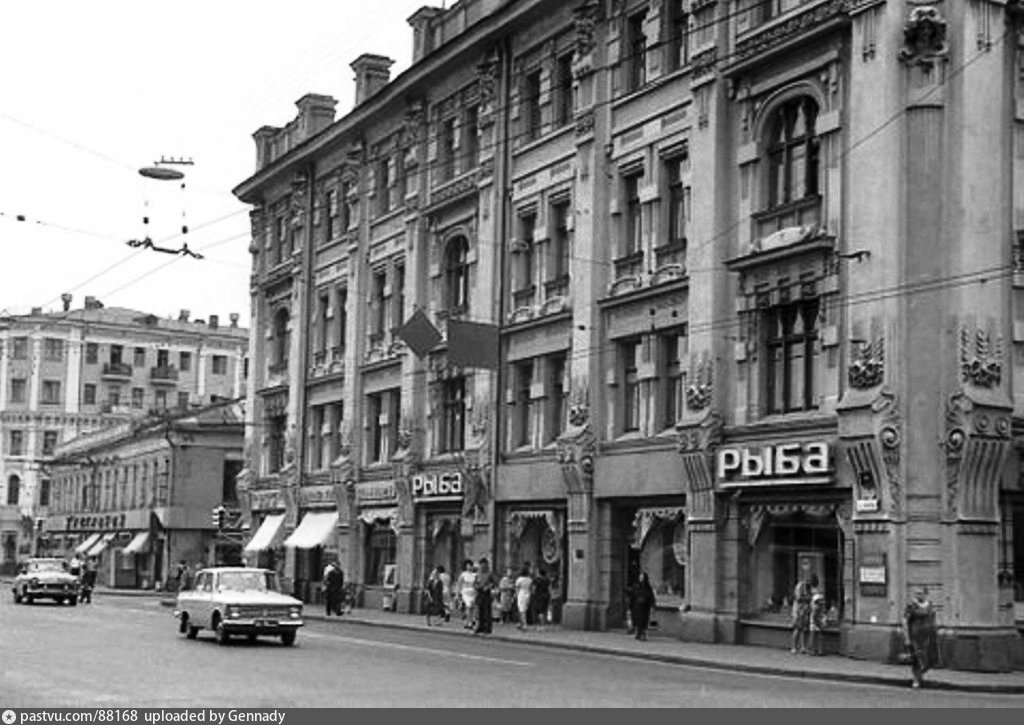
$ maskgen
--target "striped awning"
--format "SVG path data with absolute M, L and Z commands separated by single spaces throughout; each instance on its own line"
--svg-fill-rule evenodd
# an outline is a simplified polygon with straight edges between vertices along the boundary
M 143 532 L 136 533 L 131 542 L 123 548 L 123 553 L 130 554 L 135 554 L 142 553 L 145 547 L 147 546 L 150 535 L 148 531 L 141 531 Z
M 83 554 L 94 545 L 98 542 L 102 535 L 101 533 L 93 533 L 74 548 L 74 553 L 79 555 Z
M 117 536 L 116 532 L 109 532 L 102 535 L 102 536 L 87 552 L 87 556 L 93 557 L 98 556 L 104 551 L 113 539 Z

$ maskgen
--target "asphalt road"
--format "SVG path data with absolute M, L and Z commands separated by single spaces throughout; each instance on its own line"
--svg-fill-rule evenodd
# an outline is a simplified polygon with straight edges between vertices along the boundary
M 0 708 L 11 707 L 571 707 L 1022 707 L 1023 696 L 927 691 L 726 672 L 470 637 L 363 626 L 342 621 L 310 623 L 300 631 L 297 644 L 290 648 L 270 639 L 219 646 L 206 631 L 192 642 L 179 634 L 170 610 L 151 600 L 110 597 L 90 606 L 14 605 L 8 591 L 0 592 Z

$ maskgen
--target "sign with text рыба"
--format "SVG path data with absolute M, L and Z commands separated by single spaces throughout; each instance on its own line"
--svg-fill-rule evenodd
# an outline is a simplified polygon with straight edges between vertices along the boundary
M 741 448 L 737 447 L 722 448 L 716 454 L 716 479 L 719 486 L 726 487 L 804 484 L 820 484 L 832 482 L 832 476 L 829 443 L 817 441 L 806 443 L 788 443 Z

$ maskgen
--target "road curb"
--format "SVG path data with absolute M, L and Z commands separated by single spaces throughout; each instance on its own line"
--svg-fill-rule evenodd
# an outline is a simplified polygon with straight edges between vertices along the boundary
M 487 635 L 491 639 L 550 648 L 616 656 L 724 671 L 732 671 L 753 674 L 776 675 L 813 680 L 851 682 L 896 687 L 909 690 L 911 680 L 909 676 L 904 677 L 820 671 L 773 666 L 728 662 L 656 652 L 640 652 L 596 645 L 552 640 L 524 639 L 498 633 Z M 926 680 L 923 689 L 996 694 L 1024 694 L 1024 685 L 956 683 L 938 680 Z M 372 627 L 443 633 L 452 636 L 475 636 L 457 629 L 433 628 L 427 630 L 423 627 L 411 624 L 363 619 L 349 615 L 338 619 L 329 619 L 324 615 L 307 615 L 306 619 L 328 622 L 347 622 Z

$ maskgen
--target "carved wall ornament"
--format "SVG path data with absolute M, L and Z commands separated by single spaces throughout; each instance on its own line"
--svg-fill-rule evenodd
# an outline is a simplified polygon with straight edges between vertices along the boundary
M 989 331 L 979 328 L 972 337 L 968 326 L 962 326 L 960 338 L 960 362 L 962 381 L 982 387 L 991 388 L 1000 385 L 1003 361 L 1003 338 L 997 335 L 993 341 Z
M 880 337 L 873 343 L 864 343 L 858 346 L 848 370 L 848 380 L 851 387 L 859 389 L 867 389 L 882 383 L 884 376 L 884 338 Z
M 593 132 L 595 124 L 595 115 L 593 111 L 589 111 L 577 117 L 575 127 L 575 133 L 577 137 L 585 136 Z
M 481 61 L 477 66 L 477 71 L 480 107 L 485 110 L 489 109 L 492 104 L 496 92 L 496 88 L 498 65 L 498 61 L 496 57 L 490 56 Z
M 589 422 L 589 388 L 586 379 L 582 378 L 577 378 L 572 381 L 569 397 L 568 418 L 569 425 L 574 428 L 584 427 Z
M 1003 465 L 1010 450 L 1010 417 L 1003 409 L 977 405 L 964 390 L 958 390 L 949 396 L 946 405 L 946 433 L 941 445 L 946 455 L 946 481 L 945 512 L 950 518 L 994 519 L 998 518 L 998 501 Z
M 780 24 L 770 24 L 764 31 L 752 33 L 737 44 L 734 55 L 739 59 L 743 59 L 772 50 L 801 34 L 812 30 L 837 17 L 845 15 L 856 5 L 859 0 L 832 0 L 829 2 L 814 6 L 802 13 L 791 17 Z
M 923 5 L 912 8 L 903 29 L 904 43 L 899 52 L 899 59 L 905 63 L 929 66 L 948 55 L 949 51 L 947 40 L 947 23 L 935 5 Z
M 602 4 L 596 0 L 587 0 L 573 9 L 573 22 L 575 34 L 575 47 L 576 57 L 580 58 L 590 53 L 596 44 L 595 34 L 597 25 L 600 19 Z
M 701 411 L 708 407 L 711 401 L 713 389 L 714 365 L 706 350 L 698 361 L 694 362 L 694 358 L 691 358 L 690 382 L 686 389 L 686 400 L 688 409 L 692 411 Z

